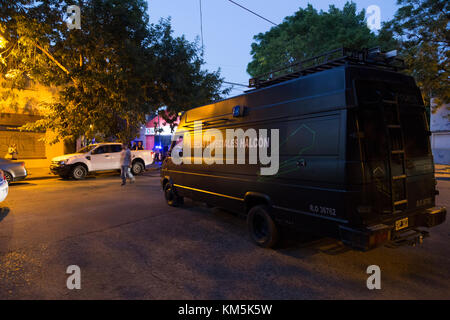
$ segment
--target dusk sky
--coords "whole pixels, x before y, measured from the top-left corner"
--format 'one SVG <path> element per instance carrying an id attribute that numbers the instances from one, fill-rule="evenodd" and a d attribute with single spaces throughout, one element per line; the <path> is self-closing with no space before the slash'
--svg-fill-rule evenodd
<path id="1" fill-rule="evenodd" d="M 226 81 L 248 84 L 249 76 L 245 70 L 251 59 L 250 53 L 253 36 L 259 33 L 268 31 L 273 25 L 262 19 L 239 7 L 227 0 L 202 0 L 203 26 L 203 37 L 205 52 L 206 69 L 217 70 L 220 66 L 222 75 Z M 199 0 L 148 0 L 150 21 L 155 23 L 161 18 L 171 17 L 175 35 L 185 35 L 188 40 L 194 41 L 196 37 L 200 37 L 200 11 Z M 347 0 L 336 0 L 330 1 L 320 0 L 310 1 L 288 0 L 234 0 L 238 3 L 277 24 L 282 22 L 285 17 L 293 14 L 300 7 L 305 8 L 308 2 L 313 4 L 315 8 L 327 11 L 331 3 L 341 9 Z M 381 20 L 386 21 L 392 18 L 397 8 L 395 0 L 382 1 L 368 0 L 355 1 L 359 10 L 366 9 L 371 5 L 378 5 L 381 9 Z M 235 86 L 230 96 L 240 94 L 246 88 Z"/>

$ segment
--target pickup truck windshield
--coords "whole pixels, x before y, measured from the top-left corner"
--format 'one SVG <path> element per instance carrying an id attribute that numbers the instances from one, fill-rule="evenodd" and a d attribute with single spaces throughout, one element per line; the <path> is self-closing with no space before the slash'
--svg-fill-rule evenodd
<path id="1" fill-rule="evenodd" d="M 77 151 L 76 153 L 86 153 L 92 150 L 96 147 L 98 146 L 96 145 L 90 145 L 88 146 L 87 146 Z"/>

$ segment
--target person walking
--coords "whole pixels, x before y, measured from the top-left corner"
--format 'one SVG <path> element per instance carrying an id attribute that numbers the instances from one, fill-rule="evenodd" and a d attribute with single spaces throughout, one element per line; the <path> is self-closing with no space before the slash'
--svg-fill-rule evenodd
<path id="1" fill-rule="evenodd" d="M 130 168 L 131 170 L 131 152 L 127 144 L 122 144 L 122 149 L 120 161 L 121 169 L 122 186 L 126 184 L 126 180 L 128 176 L 129 179 L 132 184 L 135 180 L 135 179 L 131 173 Z"/>

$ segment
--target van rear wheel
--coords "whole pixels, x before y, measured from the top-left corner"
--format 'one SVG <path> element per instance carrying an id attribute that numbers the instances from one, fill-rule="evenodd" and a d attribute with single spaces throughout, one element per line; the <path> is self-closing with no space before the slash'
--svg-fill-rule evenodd
<path id="1" fill-rule="evenodd" d="M 279 237 L 279 232 L 277 226 L 270 215 L 270 208 L 266 205 L 257 205 L 250 210 L 247 217 L 247 222 L 248 228 L 250 235 L 255 243 L 260 246 L 264 248 L 271 248 L 275 247 L 278 241 Z"/>
<path id="2" fill-rule="evenodd" d="M 164 193 L 166 201 L 168 205 L 174 207 L 178 207 L 183 204 L 184 200 L 184 198 L 177 195 L 175 189 L 174 191 L 174 187 L 169 183 L 167 183 L 164 187 Z"/>

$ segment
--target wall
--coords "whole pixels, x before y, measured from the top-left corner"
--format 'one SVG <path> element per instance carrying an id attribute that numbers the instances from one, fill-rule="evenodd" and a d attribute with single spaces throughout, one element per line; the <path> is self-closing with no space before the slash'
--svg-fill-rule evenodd
<path id="1" fill-rule="evenodd" d="M 27 168 L 48 167 L 52 158 L 56 156 L 64 154 L 64 143 L 60 142 L 52 145 L 44 142 L 44 138 L 48 139 L 52 139 L 55 134 L 51 132 L 28 132 L 20 131 L 19 127 L 27 123 L 36 121 L 46 113 L 45 104 L 54 101 L 58 96 L 58 89 L 51 87 L 47 87 L 36 84 L 31 84 L 26 90 L 13 90 L 6 88 L 1 83 L 0 90 L 0 95 L 5 98 L 0 99 L 0 157 L 5 157 L 8 148 L 12 143 L 16 144 L 18 152 L 18 160 L 24 161 Z M 5 97 L 7 92 L 8 98 Z"/>
<path id="2" fill-rule="evenodd" d="M 434 158 L 434 162 L 437 164 L 450 165 L 450 104 L 440 107 L 435 113 L 431 113 L 430 125 L 430 129 L 432 133 L 431 140 L 431 145 Z"/>

